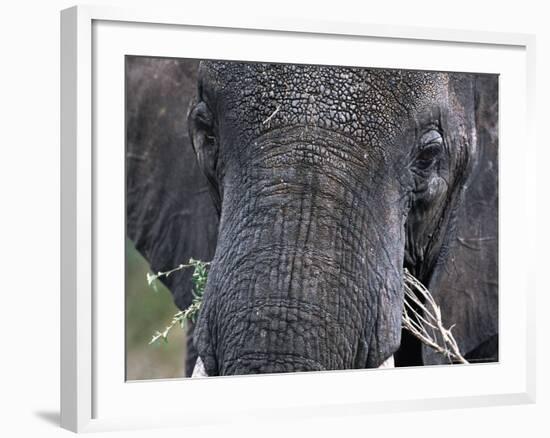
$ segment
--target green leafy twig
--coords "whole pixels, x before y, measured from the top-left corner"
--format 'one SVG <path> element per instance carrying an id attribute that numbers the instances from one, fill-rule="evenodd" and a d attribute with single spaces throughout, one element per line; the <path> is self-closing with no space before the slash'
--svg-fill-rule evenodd
<path id="1" fill-rule="evenodd" d="M 162 331 L 156 331 L 148 344 L 152 344 L 162 339 L 167 342 L 168 334 L 175 325 L 179 324 L 181 328 L 184 328 L 187 321 L 195 322 L 202 303 L 202 300 L 208 276 L 208 267 L 211 262 L 205 262 L 191 258 L 188 264 L 181 264 L 177 267 L 168 271 L 155 274 L 147 273 L 147 283 L 156 290 L 155 284 L 156 280 L 162 277 L 167 277 L 173 273 L 188 268 L 195 268 L 192 275 L 193 291 L 193 299 L 191 305 L 184 310 L 178 311 L 173 317 L 169 325 Z"/>

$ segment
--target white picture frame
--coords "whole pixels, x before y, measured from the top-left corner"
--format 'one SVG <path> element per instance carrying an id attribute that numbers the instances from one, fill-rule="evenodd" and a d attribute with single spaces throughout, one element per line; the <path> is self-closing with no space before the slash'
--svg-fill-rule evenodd
<path id="1" fill-rule="evenodd" d="M 286 415 L 295 418 L 327 415 L 526 403 L 535 402 L 534 288 L 529 263 L 516 261 L 514 273 L 509 271 L 511 250 L 524 250 L 534 243 L 534 215 L 506 201 L 507 197 L 524 199 L 525 205 L 535 206 L 534 141 L 530 125 L 534 119 L 534 35 L 349 23 L 325 22 L 245 16 L 228 22 L 224 17 L 191 15 L 183 11 L 139 10 L 104 7 L 79 6 L 62 11 L 61 16 L 61 340 L 61 426 L 75 432 L 150 427 L 183 426 Z M 377 55 L 367 65 L 491 72 L 502 74 L 501 109 L 501 208 L 501 286 L 520 294 L 517 302 L 506 301 L 506 289 L 500 306 L 502 339 L 500 363 L 483 366 L 452 368 L 454 387 L 425 388 L 415 383 L 426 379 L 427 372 L 437 383 L 446 380 L 450 367 L 303 374 L 127 383 L 119 379 L 124 341 L 118 337 L 124 313 L 120 313 L 120 295 L 100 295 L 107 287 L 124 295 L 122 273 L 110 275 L 103 267 L 107 264 L 123 267 L 120 248 L 106 251 L 105 241 L 124 243 L 124 223 L 117 220 L 123 212 L 123 142 L 121 120 L 121 54 L 199 57 L 209 49 L 208 58 L 240 59 L 258 48 L 229 45 L 229 39 L 243 43 L 251 39 L 289 44 L 288 39 L 303 40 L 311 49 L 307 56 L 341 56 L 336 62 L 344 62 L 346 54 L 314 49 L 315 41 L 322 40 L 335 47 L 370 43 Z M 182 386 L 196 403 L 169 412 L 158 400 L 169 406 Z M 182 53 L 173 39 L 191 37 L 195 31 L 205 44 Z M 265 59 L 295 62 L 304 55 L 281 51 L 268 54 Z M 381 392 L 384 385 L 402 378 L 410 387 Z M 414 51 L 437 54 L 437 62 L 414 56 Z M 112 207 L 114 221 L 108 221 L 98 207 Z M 298 388 L 292 404 L 283 397 L 288 388 Z M 518 239 L 509 231 L 523 223 L 524 237 Z M 512 156 L 509 145 L 521 140 L 521 153 Z M 513 309 L 520 309 L 514 331 L 509 329 Z M 510 184 L 509 165 L 516 164 L 516 184 Z M 157 401 L 157 405 L 136 406 L 136 399 Z M 370 395 L 355 390 L 365 384 L 374 389 Z M 201 413 L 202 403 L 209 403 L 209 414 Z M 112 148 L 97 151 L 113 138 Z M 110 193 L 104 186 L 121 187 Z M 474 387 L 460 383 L 474 380 Z M 519 351 L 512 353 L 511 342 Z"/>

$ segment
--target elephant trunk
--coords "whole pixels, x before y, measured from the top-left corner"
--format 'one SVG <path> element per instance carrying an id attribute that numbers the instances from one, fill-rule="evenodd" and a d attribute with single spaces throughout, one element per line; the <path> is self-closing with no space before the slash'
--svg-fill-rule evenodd
<path id="1" fill-rule="evenodd" d="M 354 184 L 345 183 L 344 175 L 349 175 L 348 169 L 329 167 L 312 171 L 312 167 L 331 161 L 330 152 L 301 145 L 288 145 L 288 154 L 277 154 L 277 159 L 285 163 L 292 159 L 294 165 L 290 166 L 252 166 L 259 173 L 239 175 L 233 181 L 229 176 L 223 203 L 218 244 L 195 334 L 196 344 L 208 375 L 268 373 L 377 367 L 399 347 L 403 296 L 402 276 L 404 237 L 402 223 L 384 219 L 395 217 L 394 204 L 380 208 L 366 208 L 365 193 L 358 192 Z"/>
<path id="2" fill-rule="evenodd" d="M 204 347 L 204 339 L 211 345 L 211 356 L 216 358 L 216 365 L 204 358 L 207 373 L 234 374 L 267 373 L 352 368 L 360 348 L 360 334 L 363 330 L 364 318 L 360 311 L 365 307 L 360 301 L 359 287 L 352 284 L 348 274 L 350 268 L 339 264 L 330 253 L 335 251 L 316 237 L 320 224 L 297 216 L 284 207 L 274 218 L 265 219 L 264 229 L 254 227 L 240 233 L 224 252 L 225 244 L 220 249 L 221 257 L 215 261 L 210 274 L 202 312 L 197 331 L 198 343 Z M 199 348 L 199 353 L 204 356 L 204 349 Z"/>

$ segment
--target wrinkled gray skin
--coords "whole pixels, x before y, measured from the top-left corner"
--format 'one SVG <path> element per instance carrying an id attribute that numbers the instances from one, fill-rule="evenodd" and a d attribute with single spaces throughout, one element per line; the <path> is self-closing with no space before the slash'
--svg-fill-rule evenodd
<path id="1" fill-rule="evenodd" d="M 193 341 L 209 375 L 219 375 L 376 367 L 394 353 L 399 365 L 446 362 L 443 358 L 401 334 L 404 266 L 428 285 L 442 306 L 445 323 L 452 324 L 462 350 L 471 359 L 494 360 L 497 356 L 497 194 L 496 115 L 497 77 L 483 75 L 311 66 L 206 62 L 200 65 L 198 92 L 188 118 L 190 138 L 207 183 L 169 184 L 177 203 L 193 208 L 185 197 L 191 188 L 209 189 L 215 212 L 207 217 L 219 216 L 217 244 L 203 305 Z M 156 245 L 173 267 L 193 253 L 194 248 L 171 250 L 169 245 L 185 245 L 190 231 L 167 231 L 158 219 L 151 219 L 173 242 Z M 172 283 L 171 288 L 182 307 L 186 301 L 185 288 Z M 136 245 L 156 266 L 161 267 L 143 248 L 144 237 Z M 160 153 L 154 155 L 164 164 L 171 159 Z M 187 144 L 182 141 L 183 158 L 189 159 Z M 146 229 L 137 220 L 134 229 Z M 134 149 L 147 142 L 136 140 Z"/>

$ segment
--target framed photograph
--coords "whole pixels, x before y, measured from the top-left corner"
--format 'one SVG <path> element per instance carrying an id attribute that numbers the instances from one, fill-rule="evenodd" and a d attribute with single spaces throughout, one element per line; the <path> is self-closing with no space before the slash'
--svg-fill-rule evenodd
<path id="1" fill-rule="evenodd" d="M 180 14 L 79 6 L 61 12 L 62 156 L 62 352 L 61 425 L 69 430 L 88 431 L 219 423 L 249 418 L 298 417 L 534 402 L 535 393 L 533 292 L 530 260 L 523 257 L 534 240 L 534 220 L 529 211 L 534 204 L 534 142 L 532 138 L 534 36 L 347 23 L 245 18 L 237 21 Z"/>

